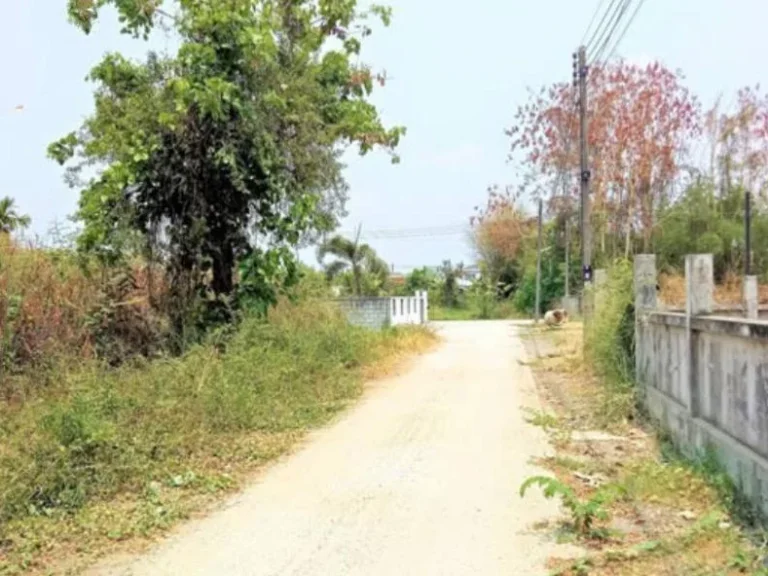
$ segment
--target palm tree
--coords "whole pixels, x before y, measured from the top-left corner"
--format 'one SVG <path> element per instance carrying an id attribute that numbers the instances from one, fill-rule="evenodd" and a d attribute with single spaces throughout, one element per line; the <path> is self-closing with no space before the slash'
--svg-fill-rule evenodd
<path id="1" fill-rule="evenodd" d="M 318 249 L 318 257 L 321 263 L 328 254 L 335 256 L 337 259 L 328 264 L 324 264 L 325 270 L 330 280 L 346 269 L 351 269 L 355 294 L 360 297 L 363 293 L 363 278 L 366 273 L 384 281 L 388 273 L 387 264 L 377 256 L 376 252 L 367 244 L 360 244 L 361 228 L 359 226 L 353 241 L 338 234 L 323 242 Z"/>
<path id="2" fill-rule="evenodd" d="M 0 200 L 0 233 L 9 234 L 18 229 L 22 229 L 28 227 L 31 222 L 31 218 L 27 215 L 22 215 L 17 212 L 14 199 L 9 197 L 5 197 Z"/>

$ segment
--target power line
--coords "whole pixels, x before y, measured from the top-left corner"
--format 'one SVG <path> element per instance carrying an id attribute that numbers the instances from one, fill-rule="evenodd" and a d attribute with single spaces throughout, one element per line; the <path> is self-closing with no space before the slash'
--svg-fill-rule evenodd
<path id="1" fill-rule="evenodd" d="M 591 29 L 602 7 L 606 0 L 599 0 L 598 4 L 595 10 L 587 28 L 582 38 L 581 44 L 584 45 L 585 40 Z"/>
<path id="2" fill-rule="evenodd" d="M 633 0 L 622 0 L 622 2 L 618 5 L 613 17 L 611 18 L 611 22 L 605 30 L 604 39 L 600 42 L 598 47 L 594 52 L 589 64 L 592 65 L 600 60 L 604 54 L 606 49 L 614 35 Z"/>
<path id="3" fill-rule="evenodd" d="M 368 230 L 363 229 L 361 237 L 369 240 L 373 240 L 425 238 L 442 237 L 465 234 L 469 231 L 469 226 L 465 224 L 455 224 L 442 226 L 411 228 Z M 343 236 L 350 236 L 350 231 L 343 231 L 339 233 Z"/>
<path id="4" fill-rule="evenodd" d="M 646 0 L 639 0 L 639 2 L 630 18 L 617 40 L 608 56 L 605 60 L 606 62 L 610 60 L 613 56 L 617 48 L 623 39 L 636 17 Z"/>
<path id="5" fill-rule="evenodd" d="M 600 22 L 594 31 L 589 41 L 585 44 L 583 44 L 587 49 L 591 48 L 598 34 L 602 28 L 603 30 L 601 34 L 599 39 L 597 40 L 598 44 L 602 39 L 607 28 L 603 28 L 603 24 L 604 25 L 609 14 L 610 14 L 613 7 L 616 6 L 614 13 L 619 9 L 617 3 L 620 0 L 611 0 L 611 2 L 608 6 L 602 17 Z"/>
<path id="6" fill-rule="evenodd" d="M 633 0 L 624 0 L 621 4 L 617 6 L 614 15 L 611 19 L 611 22 L 604 32 L 603 37 L 605 38 L 599 46 L 589 63 L 591 65 L 598 61 L 603 55 L 608 44 L 613 36 L 629 6 L 630 6 Z"/>

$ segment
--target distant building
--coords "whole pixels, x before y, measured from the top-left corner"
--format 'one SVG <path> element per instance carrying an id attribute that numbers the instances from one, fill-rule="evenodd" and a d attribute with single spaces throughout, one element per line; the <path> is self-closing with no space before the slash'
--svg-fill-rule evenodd
<path id="1" fill-rule="evenodd" d="M 467 279 L 474 281 L 480 279 L 482 275 L 480 268 L 476 265 L 472 265 L 464 268 L 464 274 Z"/>
<path id="2" fill-rule="evenodd" d="M 406 282 L 406 276 L 400 273 L 391 273 L 389 276 L 389 281 L 390 285 L 396 287 L 400 286 L 404 286 Z"/>

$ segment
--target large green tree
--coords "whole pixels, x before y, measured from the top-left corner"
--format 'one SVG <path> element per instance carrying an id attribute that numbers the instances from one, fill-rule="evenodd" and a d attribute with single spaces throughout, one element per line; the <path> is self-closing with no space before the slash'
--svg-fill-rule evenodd
<path id="1" fill-rule="evenodd" d="M 126 34 L 146 37 L 161 23 L 172 26 L 180 42 L 176 54 L 149 54 L 144 62 L 133 62 L 118 54 L 108 54 L 89 74 L 95 85 L 95 112 L 78 130 L 49 146 L 50 155 L 63 164 L 69 161 L 68 179 L 82 187 L 78 216 L 84 225 L 80 246 L 105 258 L 116 258 L 139 237 L 167 265 L 176 300 L 185 301 L 203 291 L 206 303 L 227 309 L 235 288 L 236 263 L 249 260 L 249 278 L 269 278 L 263 267 L 278 267 L 290 260 L 290 248 L 312 231 L 333 229 L 346 192 L 338 157 L 348 145 L 356 144 L 363 155 L 377 145 L 393 151 L 405 129 L 385 128 L 369 98 L 375 82 L 384 80 L 358 61 L 362 40 L 370 34 L 369 17 L 376 16 L 388 25 L 390 10 L 376 5 L 361 13 L 354 0 L 69 0 L 69 18 L 88 34 L 104 5 L 112 4 L 117 9 Z"/>

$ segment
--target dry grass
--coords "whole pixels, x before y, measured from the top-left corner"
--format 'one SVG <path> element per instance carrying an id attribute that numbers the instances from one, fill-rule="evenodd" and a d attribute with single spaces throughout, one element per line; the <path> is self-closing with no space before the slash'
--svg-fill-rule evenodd
<path id="1" fill-rule="evenodd" d="M 20 244 L 0 233 L 0 400 L 9 403 L 22 403 L 37 391 L 57 383 L 59 364 L 91 360 L 97 356 L 109 362 L 119 362 L 138 355 L 150 355 L 162 347 L 162 324 L 150 305 L 149 298 L 150 286 L 155 294 L 163 291 L 162 276 L 156 273 L 151 279 L 145 266 L 138 265 L 121 269 L 97 268 L 81 260 L 70 250 L 49 249 Z"/>
<path id="2" fill-rule="evenodd" d="M 660 274 L 659 279 L 659 300 L 668 307 L 677 308 L 683 308 L 686 302 L 685 277 L 680 274 Z M 715 286 L 714 295 L 715 303 L 724 306 L 741 306 L 743 298 L 743 278 L 739 275 L 732 273 L 728 273 L 723 282 Z M 759 303 L 768 305 L 768 285 L 760 285 L 759 290 Z"/>
<path id="3" fill-rule="evenodd" d="M 552 560 L 552 573 L 567 576 L 711 575 L 762 574 L 760 552 L 730 516 L 709 476 L 701 469 L 679 460 L 661 458 L 662 446 L 653 431 L 628 418 L 606 418 L 605 401 L 613 389 L 596 378 L 584 361 L 579 338 L 581 325 L 572 324 L 559 331 L 536 331 L 526 340 L 529 350 L 542 356 L 532 364 L 548 416 L 538 415 L 530 421 L 547 429 L 557 449 L 557 456 L 540 461 L 562 483 L 571 488 L 584 503 L 600 491 L 613 486 L 624 496 L 607 504 L 608 518 L 597 525 L 604 535 L 598 538 L 564 532 L 567 522 L 555 528 L 559 536 L 578 540 L 584 546 L 585 556 L 576 560 Z"/>

